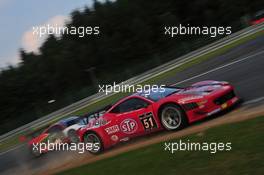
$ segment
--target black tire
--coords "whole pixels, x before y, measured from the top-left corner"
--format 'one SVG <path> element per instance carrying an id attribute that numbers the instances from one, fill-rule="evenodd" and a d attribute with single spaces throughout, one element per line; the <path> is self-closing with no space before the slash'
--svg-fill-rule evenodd
<path id="1" fill-rule="evenodd" d="M 163 126 L 166 130 L 179 130 L 187 126 L 188 122 L 187 118 L 186 117 L 185 113 L 178 105 L 174 104 L 168 104 L 164 106 L 161 109 L 159 114 L 160 120 Z"/>
<path id="2" fill-rule="evenodd" d="M 79 137 L 78 136 L 78 135 L 75 130 L 71 129 L 72 130 L 69 130 L 67 135 L 71 143 L 79 143 L 80 141 Z"/>
<path id="3" fill-rule="evenodd" d="M 92 154 L 97 154 L 101 153 L 104 149 L 103 143 L 101 137 L 97 134 L 94 132 L 87 132 L 84 136 L 84 142 L 85 144 L 90 143 L 91 143 L 94 145 L 93 146 L 91 150 L 87 150 Z M 97 144 L 97 146 L 96 146 L 93 144 Z"/>

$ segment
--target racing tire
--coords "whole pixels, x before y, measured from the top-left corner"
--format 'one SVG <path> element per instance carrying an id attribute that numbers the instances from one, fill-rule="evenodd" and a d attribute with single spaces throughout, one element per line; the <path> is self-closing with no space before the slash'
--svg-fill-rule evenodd
<path id="1" fill-rule="evenodd" d="M 166 130 L 179 130 L 187 126 L 188 122 L 187 118 L 186 117 L 185 113 L 178 105 L 174 104 L 166 104 L 160 111 L 160 120 L 163 126 Z"/>
<path id="2" fill-rule="evenodd" d="M 97 134 L 94 132 L 89 132 L 85 134 L 84 139 L 84 143 L 87 144 L 87 143 L 92 144 L 91 147 L 91 149 L 87 151 L 89 151 L 89 153 L 93 154 L 97 154 L 101 153 L 104 149 L 103 143 L 101 137 Z"/>

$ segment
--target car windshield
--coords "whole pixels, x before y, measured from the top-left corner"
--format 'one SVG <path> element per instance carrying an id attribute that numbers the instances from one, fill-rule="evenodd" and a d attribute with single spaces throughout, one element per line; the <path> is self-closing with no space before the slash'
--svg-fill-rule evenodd
<path id="1" fill-rule="evenodd" d="M 163 88 L 159 88 L 154 90 L 156 91 L 152 90 L 149 90 L 139 93 L 136 94 L 139 95 L 149 99 L 156 102 L 157 101 L 158 101 L 163 98 L 171 95 L 180 91 L 181 89 L 182 88 L 170 87 L 167 87 Z"/>

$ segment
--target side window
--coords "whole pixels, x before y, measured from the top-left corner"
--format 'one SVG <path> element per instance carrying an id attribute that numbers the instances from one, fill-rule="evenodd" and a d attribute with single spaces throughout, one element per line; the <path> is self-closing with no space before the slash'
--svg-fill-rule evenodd
<path id="1" fill-rule="evenodd" d="M 131 111 L 146 107 L 147 105 L 148 107 L 148 102 L 145 101 L 141 99 L 137 98 L 133 98 L 128 100 L 127 100 L 121 103 L 117 106 L 110 112 L 115 113 L 122 113 Z"/>

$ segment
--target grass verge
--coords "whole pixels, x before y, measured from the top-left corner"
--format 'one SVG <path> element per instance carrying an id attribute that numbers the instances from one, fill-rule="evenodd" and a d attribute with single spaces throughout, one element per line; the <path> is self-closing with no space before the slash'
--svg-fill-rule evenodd
<path id="1" fill-rule="evenodd" d="M 199 143 L 207 142 L 205 143 L 226 143 L 231 142 L 232 149 L 229 151 L 219 151 L 214 154 L 210 153 L 210 151 L 177 151 L 176 153 L 172 154 L 167 151 L 164 151 L 164 143 L 160 143 L 152 145 L 136 150 L 121 154 L 117 156 L 102 160 L 66 171 L 58 174 L 61 175 L 80 174 L 113 175 L 123 174 L 130 175 L 143 175 L 147 174 L 156 175 L 172 175 L 179 174 L 183 175 L 194 174 L 220 174 L 233 175 L 250 174 L 261 175 L 264 171 L 264 165 L 263 161 L 264 155 L 264 144 L 263 140 L 264 126 L 264 117 L 259 117 L 257 118 L 233 124 L 228 124 L 206 130 L 201 134 L 196 134 L 177 139 L 170 140 L 169 142 L 174 142 L 179 143 L 180 139 L 182 142 Z"/>

